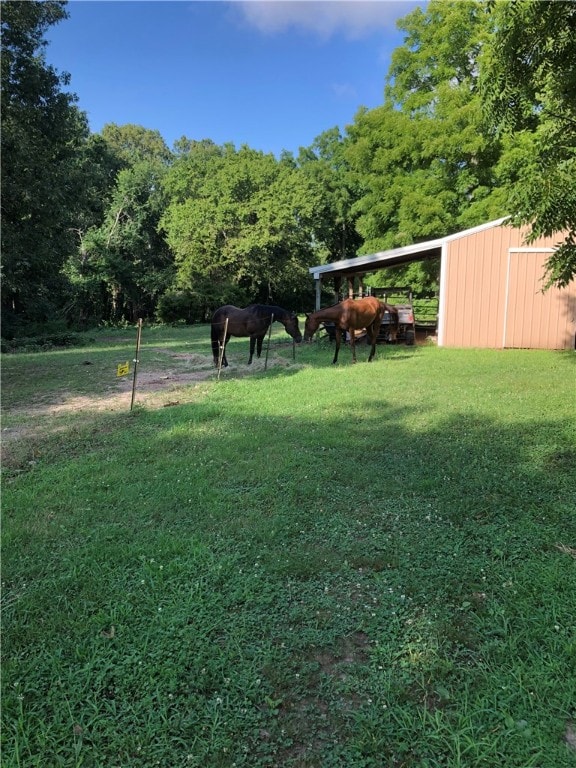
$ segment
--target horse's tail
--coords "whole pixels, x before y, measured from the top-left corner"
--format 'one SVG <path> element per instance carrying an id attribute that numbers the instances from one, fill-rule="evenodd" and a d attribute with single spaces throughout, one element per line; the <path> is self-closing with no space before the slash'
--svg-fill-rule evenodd
<path id="1" fill-rule="evenodd" d="M 396 306 L 388 304 L 389 303 L 382 302 L 384 309 L 384 311 L 386 311 L 392 314 L 398 314 L 398 311 Z"/>
<path id="2" fill-rule="evenodd" d="M 217 364 L 219 359 L 220 349 L 220 340 L 222 333 L 222 324 L 215 314 L 211 324 L 211 346 L 215 365 Z"/>
<path id="3" fill-rule="evenodd" d="M 211 345 L 213 357 L 215 362 L 217 363 L 219 356 L 219 345 L 218 332 L 213 323 L 211 330 Z"/>

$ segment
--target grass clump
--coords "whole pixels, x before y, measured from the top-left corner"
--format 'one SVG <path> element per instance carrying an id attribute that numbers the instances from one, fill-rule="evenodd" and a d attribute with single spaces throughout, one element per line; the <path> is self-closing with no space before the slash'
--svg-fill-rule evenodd
<path id="1" fill-rule="evenodd" d="M 294 363 L 290 344 L 272 349 L 285 362 L 268 370 L 240 368 L 248 341 L 230 342 L 231 372 L 177 390 L 172 408 L 139 407 L 135 412 L 88 410 L 66 417 L 36 416 L 34 433 L 24 432 L 3 483 L 3 766 L 290 766 L 306 768 L 541 766 L 573 766 L 576 639 L 573 606 L 576 583 L 572 354 L 379 347 L 374 363 L 351 365 L 343 348 L 340 366 L 331 367 L 332 351 L 323 343 L 299 347 Z M 142 371 L 160 348 L 210 355 L 206 329 L 155 330 L 143 353 Z M 43 403 L 73 393 L 69 379 L 60 389 L 52 352 L 42 356 L 47 376 L 36 383 Z M 8 425 L 32 425 L 32 416 L 17 416 L 23 397 L 12 386 L 6 394 Z M 124 340 L 99 342 L 90 354 L 113 360 Z M 90 382 L 95 401 L 109 384 L 95 375 Z M 9 359 L 25 375 L 27 357 Z M 26 459 L 26 444 L 33 444 L 37 459 Z M 5 363 L 5 381 L 15 382 Z"/>

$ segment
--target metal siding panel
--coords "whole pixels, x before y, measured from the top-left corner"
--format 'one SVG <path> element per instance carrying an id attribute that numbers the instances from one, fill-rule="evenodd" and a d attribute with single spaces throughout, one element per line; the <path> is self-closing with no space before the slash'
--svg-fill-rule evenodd
<path id="1" fill-rule="evenodd" d="M 460 240 L 450 244 L 450 249 L 452 257 L 453 271 L 452 277 L 456 292 L 456 302 L 453 308 L 453 344 L 456 346 L 463 346 L 463 339 L 467 334 L 468 317 L 466 313 L 467 299 L 466 289 L 468 284 L 467 275 L 468 264 L 464 254 L 462 253 L 464 240 Z"/>
<path id="2" fill-rule="evenodd" d="M 519 307 L 519 296 L 525 296 L 525 269 L 519 269 L 517 257 L 516 259 L 517 254 L 510 254 L 510 275 L 508 299 L 508 315 L 506 333 L 506 346 L 520 346 L 519 341 L 523 332 L 522 318 L 523 312 L 523 307 Z"/>
<path id="3" fill-rule="evenodd" d="M 457 285 L 455 281 L 455 261 L 450 243 L 445 245 L 446 252 L 444 283 L 445 290 L 444 293 L 444 346 L 456 346 L 454 331 L 456 326 L 455 319 L 457 308 L 458 296 Z"/>
<path id="4" fill-rule="evenodd" d="M 470 253 L 474 267 L 474 279 L 473 288 L 475 297 L 474 306 L 474 316 L 471 328 L 470 346 L 485 347 L 488 328 L 485 319 L 485 314 L 482 310 L 486 300 L 485 289 L 490 280 L 490 269 L 492 256 L 490 243 L 494 232 L 484 232 L 471 239 L 470 243 L 472 247 Z"/>
<path id="5" fill-rule="evenodd" d="M 469 347 L 479 345 L 479 332 L 482 322 L 481 318 L 484 299 L 484 277 L 483 232 L 453 241 L 448 244 L 450 255 L 450 267 L 447 282 L 449 295 L 447 301 L 445 345 Z"/>
<path id="6" fill-rule="evenodd" d="M 472 286 L 475 298 L 474 303 L 474 315 L 469 342 L 469 346 L 484 346 L 487 332 L 486 319 L 490 309 L 487 305 L 490 296 L 488 288 L 490 262 L 492 257 L 490 245 L 490 233 L 484 232 L 470 240 L 470 257 L 473 264 L 473 282 Z"/>
<path id="7" fill-rule="evenodd" d="M 437 340 L 438 346 L 445 346 L 446 311 L 448 263 L 449 259 L 448 254 L 448 246 L 444 243 L 441 253 L 440 276 L 439 304 L 438 309 L 438 326 L 437 330 L 438 336 Z"/>
<path id="8" fill-rule="evenodd" d="M 482 267 L 481 279 L 483 288 L 482 293 L 482 306 L 478 307 L 477 321 L 478 325 L 476 345 L 482 347 L 494 347 L 497 343 L 498 303 L 498 297 L 497 293 L 499 281 L 500 244 L 502 228 L 484 232 L 482 237 L 477 240 L 477 258 Z"/>
<path id="9" fill-rule="evenodd" d="M 483 262 L 478 259 L 478 243 L 480 238 L 476 236 L 462 240 L 462 259 L 466 261 L 467 265 L 466 276 L 466 306 L 465 310 L 467 319 L 465 329 L 467 335 L 462 339 L 466 346 L 476 346 L 478 338 L 478 304 L 481 299 L 482 273 Z"/>
<path id="10" fill-rule="evenodd" d="M 557 318 L 557 312 L 553 312 L 555 301 L 546 301 L 546 297 L 542 295 L 543 284 L 542 279 L 545 257 L 534 258 L 534 254 L 528 254 L 533 257 L 528 259 L 530 266 L 527 272 L 531 280 L 526 296 L 527 308 L 529 301 L 533 308 L 531 315 L 530 332 L 536 348 L 547 348 L 550 340 L 556 336 L 557 328 L 553 318 Z"/>
<path id="11" fill-rule="evenodd" d="M 506 286 L 508 249 L 510 242 L 518 238 L 519 232 L 508 227 L 499 227 L 496 233 L 493 249 L 493 269 L 491 285 L 492 296 L 490 325 L 491 333 L 489 346 L 495 348 L 502 348 L 503 344 L 502 336 L 504 321 Z"/>
<path id="12" fill-rule="evenodd" d="M 502 238 L 507 236 L 503 228 L 494 228 L 473 234 L 459 241 L 458 258 L 458 266 L 460 270 L 459 283 L 463 300 L 459 307 L 459 317 L 460 331 L 455 330 L 454 337 L 455 345 L 469 347 L 496 347 L 501 346 L 503 280 L 505 276 L 505 265 L 502 258 Z"/>
<path id="13" fill-rule="evenodd" d="M 511 252 L 510 257 L 510 289 L 508 297 L 508 306 L 506 336 L 506 346 L 518 348 L 565 349 L 573 349 L 576 330 L 576 281 L 564 289 L 552 288 L 542 293 L 542 276 L 548 253 L 522 252 Z"/>
<path id="14" fill-rule="evenodd" d="M 478 237 L 469 237 L 460 241 L 461 255 L 461 261 L 467 265 L 465 276 L 465 305 L 462 309 L 463 315 L 466 319 L 463 329 L 463 333 L 462 341 L 465 346 L 476 346 L 477 336 L 476 329 L 478 309 L 478 304 L 481 298 L 480 293 L 482 282 L 479 271 L 482 265 L 477 258 L 477 251 Z"/>
<path id="15" fill-rule="evenodd" d="M 508 339 L 511 332 L 517 335 L 529 333 L 523 345 L 573 349 L 576 330 L 576 281 L 561 293 L 552 289 L 557 298 L 548 298 L 542 303 L 539 299 L 544 260 L 549 254 L 542 254 L 542 259 L 535 259 L 519 273 L 516 262 L 512 263 L 507 295 L 508 249 L 524 247 L 526 231 L 503 225 L 489 228 L 446 242 L 442 278 L 442 338 L 438 340 L 443 346 L 503 348 L 506 333 L 506 346 L 511 346 Z M 560 240 L 558 236 L 539 239 L 532 247 L 552 248 Z"/>
<path id="16" fill-rule="evenodd" d="M 450 346 L 463 346 L 463 330 L 467 321 L 465 312 L 466 302 L 466 276 L 467 264 L 461 253 L 462 247 L 462 241 L 456 241 L 448 245 L 450 257 L 450 265 L 448 281 L 450 302 L 447 316 L 446 343 Z"/>

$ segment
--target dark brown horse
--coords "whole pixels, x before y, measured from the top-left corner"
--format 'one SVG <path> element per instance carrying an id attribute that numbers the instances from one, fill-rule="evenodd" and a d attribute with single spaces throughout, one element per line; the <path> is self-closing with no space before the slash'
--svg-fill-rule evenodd
<path id="1" fill-rule="evenodd" d="M 335 326 L 336 346 L 333 364 L 337 362 L 340 347 L 342 331 L 349 332 L 353 363 L 356 363 L 355 342 L 355 330 L 366 329 L 371 345 L 371 351 L 368 359 L 369 363 L 374 358 L 376 342 L 385 310 L 397 315 L 397 309 L 380 301 L 375 297 L 367 297 L 358 300 L 347 299 L 338 304 L 312 313 L 306 316 L 304 335 L 304 341 L 310 341 L 322 321 L 332 322 Z"/>
<path id="2" fill-rule="evenodd" d="M 222 348 L 222 366 L 228 366 L 225 350 L 227 344 L 231 336 L 243 337 L 250 336 L 250 354 L 248 364 L 252 363 L 255 347 L 258 359 L 260 357 L 264 338 L 272 322 L 278 321 L 283 324 L 288 334 L 299 344 L 303 339 L 299 328 L 296 314 L 278 306 L 254 304 L 243 309 L 232 305 L 225 305 L 216 310 L 211 320 L 211 343 L 214 360 L 214 364 L 218 366 L 220 352 Z"/>

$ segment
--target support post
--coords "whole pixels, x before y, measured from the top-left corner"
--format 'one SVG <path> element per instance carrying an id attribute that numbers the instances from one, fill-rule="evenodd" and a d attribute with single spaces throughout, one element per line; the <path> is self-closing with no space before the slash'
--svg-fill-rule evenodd
<path id="1" fill-rule="evenodd" d="M 132 390 L 130 410 L 132 411 L 134 405 L 136 388 L 137 375 L 137 371 L 139 360 L 139 353 L 141 340 L 142 322 L 142 318 L 139 318 L 137 328 L 137 338 L 135 356 L 134 361 L 134 368 Z"/>
<path id="2" fill-rule="evenodd" d="M 317 278 L 315 281 L 315 311 L 318 311 L 321 307 L 321 287 L 322 285 L 321 278 Z"/>
<path id="3" fill-rule="evenodd" d="M 340 293 L 342 281 L 341 275 L 336 275 L 334 278 L 334 303 L 336 304 L 341 301 Z M 319 309 L 320 305 L 316 308 Z"/>

